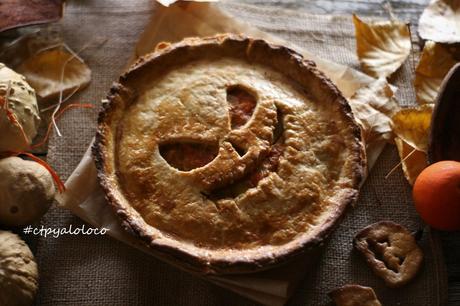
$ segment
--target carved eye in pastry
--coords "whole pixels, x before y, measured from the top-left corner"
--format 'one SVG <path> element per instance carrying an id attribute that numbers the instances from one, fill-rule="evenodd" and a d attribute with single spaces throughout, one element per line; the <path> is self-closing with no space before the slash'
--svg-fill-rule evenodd
<path id="1" fill-rule="evenodd" d="M 189 171 L 206 165 L 212 161 L 217 156 L 219 149 L 218 143 L 211 144 L 192 140 L 183 140 L 163 143 L 159 147 L 160 153 L 165 160 L 172 166 L 182 171 Z M 241 86 L 235 86 L 229 86 L 226 91 L 226 96 L 228 104 L 229 120 L 231 129 L 240 129 L 249 121 L 253 114 L 257 103 L 257 97 L 247 89 Z M 246 152 L 241 146 L 231 143 L 234 150 L 242 157 Z"/>
<path id="2" fill-rule="evenodd" d="M 229 108 L 230 121 L 232 129 L 236 129 L 241 127 L 247 123 L 252 116 L 257 103 L 256 97 L 246 89 L 240 86 L 232 86 L 227 88 L 226 95 Z"/>
<path id="3" fill-rule="evenodd" d="M 205 184 L 205 195 L 214 199 L 236 196 L 249 188 L 256 186 L 259 181 L 270 173 L 276 170 L 283 149 L 281 137 L 282 133 L 282 122 L 281 113 L 272 102 L 262 106 L 262 114 L 255 116 L 256 107 L 258 103 L 256 94 L 250 89 L 240 85 L 231 85 L 226 88 L 226 98 L 228 109 L 229 132 L 224 138 L 220 144 L 218 142 L 210 143 L 193 139 L 183 139 L 161 143 L 159 149 L 161 156 L 167 161 L 169 165 L 181 171 L 189 171 L 209 165 L 209 171 L 203 170 L 207 175 L 202 177 Z M 214 175 L 212 171 L 217 172 L 219 176 Z M 227 169 L 225 174 L 221 169 Z M 220 151 L 220 158 L 216 159 Z M 267 129 L 270 133 L 266 133 Z"/>

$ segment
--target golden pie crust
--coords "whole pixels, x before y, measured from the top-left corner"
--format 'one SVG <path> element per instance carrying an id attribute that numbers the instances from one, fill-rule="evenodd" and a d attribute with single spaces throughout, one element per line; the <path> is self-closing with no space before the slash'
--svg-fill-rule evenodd
<path id="1" fill-rule="evenodd" d="M 97 135 L 93 149 L 99 178 L 107 199 L 128 231 L 141 238 L 162 257 L 192 271 L 215 274 L 243 273 L 269 268 L 317 247 L 329 235 L 349 204 L 356 200 L 365 169 L 365 159 L 360 130 L 354 119 L 347 101 L 333 84 L 309 61 L 288 48 L 237 35 L 224 34 L 208 38 L 190 38 L 174 44 L 160 44 L 156 51 L 142 58 L 123 74 L 113 86 L 99 117 Z"/>

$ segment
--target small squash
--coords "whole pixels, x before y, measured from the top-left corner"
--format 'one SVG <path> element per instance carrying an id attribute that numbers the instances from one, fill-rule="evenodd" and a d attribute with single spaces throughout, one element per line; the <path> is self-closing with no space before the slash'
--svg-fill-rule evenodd
<path id="1" fill-rule="evenodd" d="M 35 296 L 38 288 L 38 271 L 34 256 L 25 242 L 18 236 L 8 231 L 0 231 L 0 305 L 5 306 L 23 306 L 32 305 Z"/>
<path id="2" fill-rule="evenodd" d="M 0 152 L 13 151 L 20 151 L 28 149 L 37 133 L 40 122 L 39 111 L 36 97 L 34 89 L 27 83 L 25 77 L 8 68 L 4 64 L 0 63 L 0 129 L 1 133 L 0 142 Z"/>
<path id="3" fill-rule="evenodd" d="M 9 157 L 0 160 L 0 224 L 8 226 L 22 226 L 27 225 L 39 220 L 48 210 L 53 201 L 55 193 L 55 188 L 53 178 L 46 168 L 36 162 L 32 161 L 24 160 L 18 157 Z"/>

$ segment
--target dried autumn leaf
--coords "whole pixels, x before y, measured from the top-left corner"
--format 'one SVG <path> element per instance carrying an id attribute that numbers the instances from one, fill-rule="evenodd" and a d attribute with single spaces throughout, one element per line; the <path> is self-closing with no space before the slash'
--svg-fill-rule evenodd
<path id="1" fill-rule="evenodd" d="M 394 98 L 394 93 L 385 78 L 381 78 L 370 84 L 369 85 L 358 90 L 349 102 L 355 116 L 362 128 L 364 137 L 367 144 L 377 141 L 383 140 L 387 141 L 392 139 L 392 117 L 399 109 L 399 105 Z"/>
<path id="2" fill-rule="evenodd" d="M 91 71 L 85 63 L 79 58 L 61 46 L 55 48 L 44 50 L 34 55 L 23 62 L 16 70 L 25 76 L 29 83 L 36 91 L 37 95 L 46 100 L 58 97 L 62 89 L 64 96 L 70 93 L 83 88 L 88 85 L 91 79 Z"/>
<path id="3" fill-rule="evenodd" d="M 409 55 L 411 50 L 411 44 L 410 33 L 408 25 L 402 22 L 395 20 L 378 22 L 366 23 L 361 20 L 355 15 L 353 15 L 353 20 L 355 27 L 357 47 L 357 54 L 363 70 L 368 74 L 374 77 L 388 77 L 400 67 Z"/>
<path id="4" fill-rule="evenodd" d="M 33 30 L 22 35 L 18 38 L 4 46 L 0 47 L 0 62 L 6 63 L 10 66 L 15 68 L 22 62 L 34 54 L 39 50 L 45 49 L 47 47 L 62 44 L 62 36 L 58 26 L 50 26 L 43 27 L 38 30 Z"/>
<path id="5" fill-rule="evenodd" d="M 394 98 L 394 93 L 384 77 L 371 83 L 367 86 L 361 88 L 350 98 L 349 102 L 357 121 L 361 126 L 363 138 L 366 145 L 366 152 L 369 169 L 371 169 L 381 152 L 387 141 L 392 140 L 392 134 L 391 117 L 399 110 L 399 106 L 397 102 Z"/>
<path id="6" fill-rule="evenodd" d="M 423 169 L 424 169 L 428 166 L 427 157 L 426 153 L 415 149 L 397 136 L 394 140 L 397 147 L 401 162 L 404 175 L 410 184 L 413 185 L 416 179 Z"/>
<path id="7" fill-rule="evenodd" d="M 416 90 L 417 101 L 421 104 L 434 103 L 443 80 L 450 68 L 454 66 L 457 61 L 455 56 L 460 53 L 459 47 L 440 44 L 428 40 L 425 45 L 421 55 L 420 60 L 416 69 L 416 73 L 414 82 L 414 86 Z"/>
<path id="8" fill-rule="evenodd" d="M 2 0 L 0 3 L 0 32 L 18 27 L 36 24 L 40 24 L 58 21 L 62 17 L 63 11 L 63 6 L 64 2 L 61 0 L 36 0 L 32 1 L 28 0 Z"/>
<path id="9" fill-rule="evenodd" d="M 427 152 L 428 146 L 429 131 L 433 107 L 432 105 L 424 105 L 419 108 L 414 108 L 402 109 L 392 117 L 393 125 L 393 131 L 396 135 L 398 137 L 412 147 L 419 151 Z"/>
<path id="10" fill-rule="evenodd" d="M 434 0 L 427 6 L 420 17 L 418 31 L 421 38 L 441 43 L 453 43 L 460 42 L 460 1 L 456 0 Z"/>

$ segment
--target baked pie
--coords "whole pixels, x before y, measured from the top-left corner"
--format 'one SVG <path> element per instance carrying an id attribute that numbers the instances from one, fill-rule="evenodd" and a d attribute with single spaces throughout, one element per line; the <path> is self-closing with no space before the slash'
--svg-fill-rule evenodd
<path id="1" fill-rule="evenodd" d="M 314 248 L 323 241 L 343 214 L 346 207 L 356 199 L 365 168 L 365 160 L 360 130 L 353 118 L 349 105 L 339 91 L 314 65 L 290 49 L 261 40 L 228 34 L 207 38 L 190 38 L 174 44 L 160 43 L 154 52 L 142 58 L 123 74 L 113 86 L 99 118 L 97 135 L 93 150 L 100 180 L 108 202 L 115 210 L 126 229 L 144 240 L 165 259 L 181 263 L 183 267 L 205 273 L 238 273 L 266 269 Z"/>

